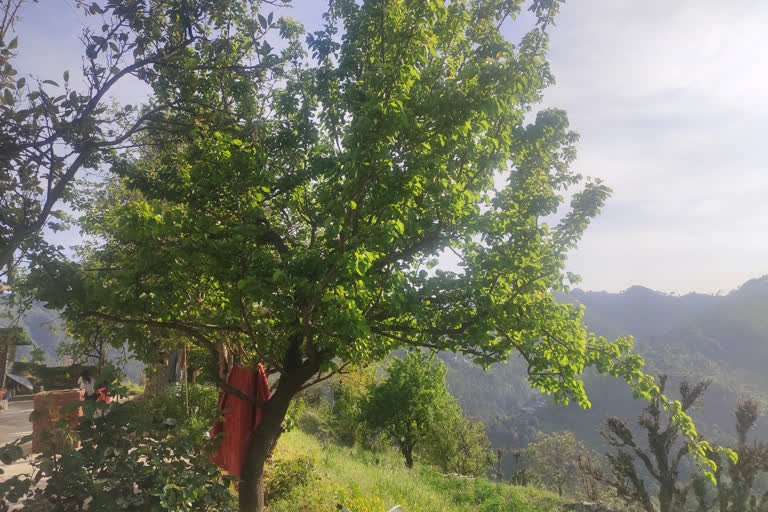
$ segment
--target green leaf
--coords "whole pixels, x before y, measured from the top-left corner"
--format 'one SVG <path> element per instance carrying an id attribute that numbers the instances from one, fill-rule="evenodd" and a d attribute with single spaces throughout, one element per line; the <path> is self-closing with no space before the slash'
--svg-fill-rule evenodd
<path id="1" fill-rule="evenodd" d="M 23 77 L 16 82 L 16 88 L 18 89 L 22 89 L 24 86 L 26 82 L 26 79 Z"/>
<path id="2" fill-rule="evenodd" d="M 13 95 L 10 90 L 10 89 L 6 88 L 3 93 L 3 103 L 10 106 L 14 103 L 14 99 Z"/>
<path id="3" fill-rule="evenodd" d="M 64 82 L 68 82 L 69 81 L 70 75 L 69 70 L 65 70 L 63 73 L 63 78 Z"/>
<path id="4" fill-rule="evenodd" d="M 8 45 L 8 49 L 12 49 L 10 50 L 17 48 L 18 42 L 18 37 L 15 37 Z"/>
<path id="5" fill-rule="evenodd" d="M 56 82 L 52 80 L 43 80 L 42 83 L 52 85 L 56 87 L 59 87 L 59 84 Z"/>

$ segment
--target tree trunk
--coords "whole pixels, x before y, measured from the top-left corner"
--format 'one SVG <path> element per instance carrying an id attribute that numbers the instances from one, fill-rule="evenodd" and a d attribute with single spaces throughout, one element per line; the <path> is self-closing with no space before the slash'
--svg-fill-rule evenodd
<path id="1" fill-rule="evenodd" d="M 405 458 L 405 461 L 407 468 L 412 469 L 414 461 L 413 460 L 412 451 L 413 451 L 412 447 L 407 445 L 403 445 L 401 449 L 402 454 Z"/>
<path id="2" fill-rule="evenodd" d="M 674 499 L 674 482 L 670 486 L 670 482 L 666 482 L 662 481 L 658 497 L 659 501 L 659 508 L 660 512 L 674 512 L 672 507 Z"/>
<path id="3" fill-rule="evenodd" d="M 286 415 L 291 400 L 299 392 L 306 379 L 292 377 L 281 378 L 278 387 L 274 394 L 262 409 L 262 421 L 253 433 L 249 442 L 241 474 L 242 481 L 239 488 L 239 512 L 261 512 L 265 507 L 264 494 L 264 466 L 275 447 L 282 431 L 282 423 Z"/>

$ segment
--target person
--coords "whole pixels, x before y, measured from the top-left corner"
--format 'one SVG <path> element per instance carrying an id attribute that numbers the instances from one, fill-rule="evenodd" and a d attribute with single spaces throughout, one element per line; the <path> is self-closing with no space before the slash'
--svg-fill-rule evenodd
<path id="1" fill-rule="evenodd" d="M 97 396 L 94 388 L 95 384 L 94 378 L 90 376 L 88 369 L 83 369 L 80 376 L 77 381 L 79 388 L 85 391 L 85 398 L 88 400 L 94 400 Z"/>

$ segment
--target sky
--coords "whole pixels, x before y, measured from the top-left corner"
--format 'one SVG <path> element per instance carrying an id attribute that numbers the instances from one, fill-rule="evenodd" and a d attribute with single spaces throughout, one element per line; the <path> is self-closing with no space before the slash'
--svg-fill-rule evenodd
<path id="1" fill-rule="evenodd" d="M 617 292 L 637 284 L 672 294 L 728 292 L 749 279 L 768 274 L 768 165 L 768 57 L 768 3 L 763 0 L 643 0 L 570 0 L 563 5 L 555 27 L 551 27 L 550 62 L 558 83 L 546 92 L 542 106 L 566 109 L 573 129 L 580 133 L 579 156 L 573 167 L 582 174 L 603 179 L 614 192 L 600 216 L 593 221 L 580 245 L 569 257 L 568 270 L 582 275 L 581 289 Z M 27 6 L 18 28 L 21 55 L 16 67 L 43 78 L 58 79 L 65 68 L 76 78 L 82 49 L 78 39 L 85 20 L 74 0 L 47 0 Z M 288 14 L 313 30 L 317 28 L 325 2 L 318 0 L 295 0 Z M 126 82 L 115 93 L 122 103 L 136 103 L 146 96 L 146 90 Z M 520 23 L 503 28 L 511 41 L 517 41 L 521 32 Z M 59 243 L 72 242 L 71 235 Z"/>

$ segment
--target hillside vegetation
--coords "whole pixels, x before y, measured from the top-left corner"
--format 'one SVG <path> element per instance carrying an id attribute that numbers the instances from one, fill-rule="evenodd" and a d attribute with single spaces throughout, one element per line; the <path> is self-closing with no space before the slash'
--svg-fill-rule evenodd
<path id="1" fill-rule="evenodd" d="M 752 397 L 768 404 L 768 374 L 764 370 L 768 357 L 768 275 L 748 282 L 726 295 L 687 294 L 683 296 L 669 295 L 639 286 L 632 287 L 621 293 L 593 292 L 577 290 L 558 298 L 562 301 L 577 302 L 585 306 L 584 322 L 590 332 L 610 338 L 631 334 L 635 340 L 635 348 L 645 359 L 648 374 L 668 374 L 674 384 L 685 378 L 694 381 L 707 378 L 713 381 L 695 414 L 697 428 L 714 439 L 733 438 L 732 415 L 736 403 L 741 399 Z M 514 358 L 508 363 L 495 365 L 486 373 L 454 354 L 444 354 L 442 358 L 448 367 L 447 380 L 452 393 L 458 397 L 466 414 L 483 419 L 494 446 L 506 448 L 523 448 L 539 430 L 551 432 L 569 429 L 594 448 L 605 448 L 597 429 L 606 415 L 615 415 L 627 418 L 636 417 L 646 404 L 642 401 L 634 400 L 628 387 L 615 379 L 590 373 L 585 374 L 585 384 L 593 407 L 586 411 L 574 405 L 565 407 L 554 405 L 549 397 L 528 387 L 524 363 Z M 768 432 L 768 422 L 763 418 L 756 426 L 757 435 L 764 438 Z"/>
<path id="2" fill-rule="evenodd" d="M 339 502 L 354 512 L 383 512 L 396 505 L 402 505 L 407 512 L 458 512 L 463 511 L 504 512 L 538 512 L 567 510 L 565 501 L 550 492 L 528 487 L 492 482 L 485 478 L 467 478 L 443 476 L 434 468 L 418 463 L 410 470 L 406 468 L 400 455 L 394 450 L 384 449 L 375 453 L 362 448 L 350 448 L 322 440 L 299 429 L 281 437 L 271 471 L 277 466 L 300 465 L 297 461 L 308 460 L 315 468 L 317 476 L 303 484 L 292 488 L 269 505 L 270 512 L 326 512 L 334 509 Z"/>

